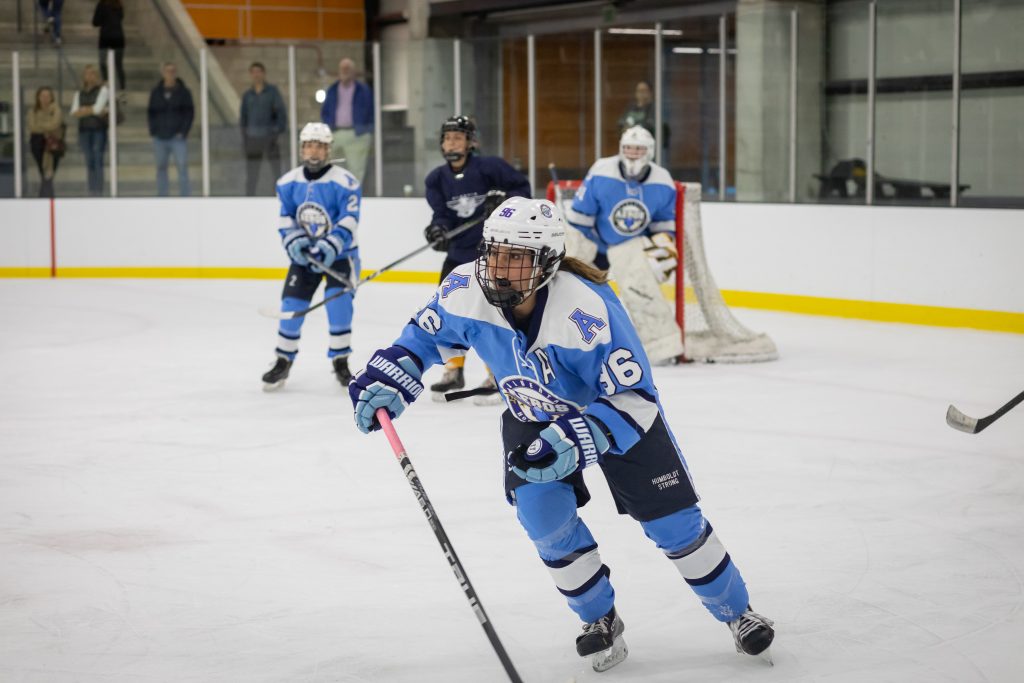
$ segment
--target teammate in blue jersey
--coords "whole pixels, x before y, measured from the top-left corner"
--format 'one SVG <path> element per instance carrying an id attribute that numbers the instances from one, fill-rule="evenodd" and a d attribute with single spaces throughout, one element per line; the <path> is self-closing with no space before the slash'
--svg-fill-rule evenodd
<path id="1" fill-rule="evenodd" d="M 299 136 L 303 164 L 278 179 L 276 188 L 280 203 L 280 219 L 279 230 L 284 248 L 292 262 L 289 268 L 282 293 L 281 311 L 295 311 L 307 308 L 322 279 L 326 279 L 325 297 L 329 297 L 357 281 L 360 273 L 357 233 L 362 193 L 360 183 L 353 174 L 330 162 L 332 134 L 327 124 L 313 122 L 305 124 Z M 344 387 L 351 379 L 348 361 L 352 324 L 354 291 L 326 303 L 330 337 L 327 354 L 337 379 Z M 274 366 L 262 376 L 265 391 L 276 390 L 284 384 L 296 356 L 304 317 L 280 321 Z M 349 281 L 342 281 L 324 272 L 318 265 L 322 264 Z"/>
<path id="2" fill-rule="evenodd" d="M 599 159 L 591 168 L 566 211 L 566 218 L 574 230 L 568 235 L 569 253 L 602 268 L 610 268 L 650 359 L 654 362 L 668 361 L 683 355 L 682 334 L 674 319 L 675 311 L 661 293 L 660 285 L 673 275 L 678 259 L 675 238 L 676 221 L 675 208 L 677 192 L 674 182 L 667 170 L 653 162 L 655 140 L 644 127 L 635 126 L 626 130 L 620 138 L 620 155 Z"/>
<path id="3" fill-rule="evenodd" d="M 440 274 L 441 282 L 455 266 L 475 260 L 482 235 L 482 225 L 478 225 L 449 240 L 446 233 L 462 223 L 486 217 L 508 196 L 531 197 L 528 179 L 499 157 L 479 156 L 477 131 L 473 120 L 462 114 L 447 119 L 441 126 L 440 145 L 446 163 L 434 169 L 426 178 L 426 198 L 433 212 L 431 224 L 423 231 L 427 241 L 434 243 L 436 250 L 448 252 Z M 445 373 L 441 380 L 431 386 L 434 397 L 443 401 L 443 393 L 464 387 L 464 356 L 460 353 L 446 359 Z M 474 400 L 478 403 L 500 403 L 491 374 Z"/>
<path id="4" fill-rule="evenodd" d="M 738 651 L 756 656 L 766 651 L 774 637 L 773 623 L 750 609 L 747 589 L 736 565 L 702 513 L 688 468 L 663 413 L 648 359 L 625 310 L 605 280 L 605 273 L 564 254 L 565 224 L 557 206 L 545 200 L 509 198 L 485 222 L 480 257 L 454 269 L 390 347 L 374 352 L 366 368 L 349 386 L 357 427 L 365 433 L 380 428 L 374 412 L 382 407 L 395 419 L 422 391 L 421 374 L 451 349 L 473 347 L 494 371 L 507 406 L 500 427 L 506 460 L 505 493 L 555 584 L 584 625 L 576 650 L 600 672 L 625 659 L 624 625 L 615 608 L 615 593 L 593 536 L 576 511 L 590 499 L 582 470 L 591 465 L 601 467 L 620 513 L 631 515 L 673 564 L 714 618 L 728 625 Z"/>

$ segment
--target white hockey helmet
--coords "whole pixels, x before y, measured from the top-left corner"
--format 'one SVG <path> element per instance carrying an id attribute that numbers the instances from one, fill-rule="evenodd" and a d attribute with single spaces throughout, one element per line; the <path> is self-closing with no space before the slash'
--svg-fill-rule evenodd
<path id="1" fill-rule="evenodd" d="M 511 197 L 498 206 L 485 221 L 479 257 L 476 262 L 476 277 L 488 302 L 500 308 L 511 308 L 521 303 L 551 280 L 565 255 L 565 239 L 566 223 L 559 208 L 549 200 Z"/>
<path id="2" fill-rule="evenodd" d="M 627 179 L 637 179 L 642 176 L 653 160 L 655 147 L 655 140 L 651 133 L 640 125 L 630 127 L 624 131 L 620 139 L 619 156 L 623 176 Z M 625 151 L 626 146 L 633 147 L 642 147 L 645 151 L 637 158 L 630 158 Z"/>
<path id="3" fill-rule="evenodd" d="M 318 156 L 307 157 L 300 149 L 300 154 L 303 166 L 312 174 L 322 170 L 330 163 L 331 151 L 333 136 L 329 126 L 321 122 L 309 122 L 303 126 L 299 136 L 300 148 L 307 142 L 313 142 L 327 145 L 327 151 L 322 157 Z"/>

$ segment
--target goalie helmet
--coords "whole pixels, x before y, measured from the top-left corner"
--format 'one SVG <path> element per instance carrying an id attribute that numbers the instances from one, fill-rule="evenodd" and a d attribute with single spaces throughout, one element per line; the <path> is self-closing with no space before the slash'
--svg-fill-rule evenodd
<path id="1" fill-rule="evenodd" d="M 474 122 L 470 117 L 463 115 L 454 115 L 445 120 L 441 127 L 439 137 L 439 143 L 442 147 L 442 154 L 447 161 L 452 162 L 456 162 L 475 151 L 477 146 L 477 130 Z M 461 132 L 466 136 L 467 150 L 465 154 L 461 153 L 446 153 L 443 148 L 444 139 L 447 132 Z"/>
<path id="2" fill-rule="evenodd" d="M 654 156 L 655 142 L 654 138 L 649 131 L 641 126 L 634 126 L 624 131 L 620 139 L 620 151 L 619 155 L 621 172 L 626 180 L 635 180 L 641 178 L 648 168 Z M 637 158 L 631 158 L 627 155 L 626 147 L 640 147 L 644 149 L 643 153 Z"/>
<path id="3" fill-rule="evenodd" d="M 327 150 L 322 159 L 318 158 L 307 159 L 303 153 L 302 157 L 302 162 L 305 168 L 314 173 L 322 169 L 330 163 L 330 149 L 333 142 L 333 136 L 329 126 L 321 122 L 308 122 L 302 129 L 299 136 L 300 147 L 307 142 L 313 142 L 327 145 Z"/>
<path id="4" fill-rule="evenodd" d="M 498 206 L 485 221 L 479 256 L 476 262 L 476 278 L 490 304 L 500 308 L 511 308 L 520 304 L 551 281 L 565 255 L 565 237 L 566 223 L 558 207 L 548 200 L 511 197 Z"/>

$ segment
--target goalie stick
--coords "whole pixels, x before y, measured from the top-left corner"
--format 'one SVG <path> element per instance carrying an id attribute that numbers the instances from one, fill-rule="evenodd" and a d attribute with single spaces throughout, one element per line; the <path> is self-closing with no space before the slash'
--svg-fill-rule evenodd
<path id="1" fill-rule="evenodd" d="M 504 648 L 475 591 L 435 511 L 399 437 L 390 419 L 386 409 L 381 408 L 376 411 L 376 416 L 425 516 L 439 543 L 448 562 L 468 601 L 509 678 L 512 683 L 523 683 Z"/>
<path id="2" fill-rule="evenodd" d="M 327 274 L 348 285 L 340 290 L 306 309 L 297 311 L 280 311 L 278 307 L 262 306 L 257 310 L 260 314 L 270 318 L 281 320 L 288 320 L 304 316 L 333 300 L 356 289 L 360 286 L 378 277 L 398 265 L 435 245 L 436 241 L 429 242 L 362 278 L 352 285 L 350 280 L 317 262 L 318 267 L 322 268 Z M 449 239 L 465 232 L 482 221 L 485 216 L 481 216 L 458 226 L 446 235 Z"/>
<path id="3" fill-rule="evenodd" d="M 966 415 L 951 404 L 947 410 L 946 421 L 949 426 L 960 431 L 972 434 L 979 433 L 1020 403 L 1024 402 L 1024 392 L 1021 392 L 991 415 L 981 418 L 973 418 Z"/>

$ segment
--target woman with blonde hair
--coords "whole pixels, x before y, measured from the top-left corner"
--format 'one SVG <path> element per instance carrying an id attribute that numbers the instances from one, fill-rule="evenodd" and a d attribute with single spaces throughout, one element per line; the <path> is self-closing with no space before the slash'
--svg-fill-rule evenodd
<path id="1" fill-rule="evenodd" d="M 107 141 L 107 120 L 105 116 L 109 95 L 108 89 L 102 82 L 100 74 L 95 65 L 84 66 L 82 75 L 83 83 L 81 90 L 75 94 L 70 112 L 78 121 L 79 145 L 85 157 L 87 170 L 89 195 L 100 196 L 103 190 L 103 159 Z"/>
<path id="2" fill-rule="evenodd" d="M 37 89 L 34 106 L 29 110 L 27 119 L 30 136 L 29 143 L 31 151 L 39 169 L 41 181 L 39 197 L 54 197 L 54 176 L 60 159 L 64 153 L 64 133 L 65 127 L 61 110 L 56 103 L 53 90 L 46 85 Z"/>

